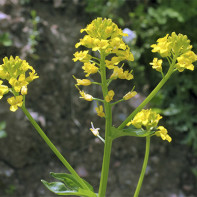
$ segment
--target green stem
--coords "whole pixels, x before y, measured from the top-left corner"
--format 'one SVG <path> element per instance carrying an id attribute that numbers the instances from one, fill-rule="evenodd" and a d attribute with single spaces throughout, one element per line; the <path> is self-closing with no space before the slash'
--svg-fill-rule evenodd
<path id="1" fill-rule="evenodd" d="M 107 185 L 108 175 L 109 171 L 110 159 L 112 143 L 111 131 L 112 123 L 112 119 L 111 104 L 104 101 L 105 115 L 106 122 L 105 123 L 105 141 L 104 152 L 102 168 L 100 183 L 99 190 L 99 197 L 105 197 Z M 107 95 L 108 91 L 106 76 L 105 57 L 103 53 L 101 51 L 101 63 L 100 68 L 101 74 L 102 90 L 104 99 L 106 95 Z"/>
<path id="2" fill-rule="evenodd" d="M 117 128 L 119 129 L 123 129 L 129 121 L 133 119 L 136 114 L 142 109 L 143 109 L 146 104 L 153 98 L 166 82 L 169 78 L 173 72 L 173 66 L 171 66 L 167 73 L 157 86 L 155 88 L 142 103 L 127 117 L 125 121 L 123 121 L 121 125 Z"/>
<path id="3" fill-rule="evenodd" d="M 147 165 L 149 156 L 150 144 L 150 136 L 147 136 L 146 139 L 146 148 L 144 160 L 143 165 L 140 176 L 137 187 L 135 192 L 134 197 L 138 197 L 142 184 L 146 170 Z"/>
<path id="4" fill-rule="evenodd" d="M 33 118 L 25 107 L 24 104 L 21 108 L 31 123 L 37 131 L 42 138 L 47 144 L 54 153 L 59 159 L 72 175 L 76 178 L 83 188 L 89 190 L 89 188 L 88 187 L 76 172 L 70 165 L 62 155 L 57 149 L 54 145 L 46 135 L 37 123 Z"/>

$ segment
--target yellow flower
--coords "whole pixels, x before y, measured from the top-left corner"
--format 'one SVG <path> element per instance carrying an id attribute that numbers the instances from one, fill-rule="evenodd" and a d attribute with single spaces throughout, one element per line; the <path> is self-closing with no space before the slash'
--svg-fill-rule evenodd
<path id="1" fill-rule="evenodd" d="M 80 93 L 81 97 L 79 98 L 82 98 L 87 101 L 92 101 L 93 99 L 93 97 L 89 94 L 87 94 L 83 91 L 78 92 Z"/>
<path id="2" fill-rule="evenodd" d="M 28 84 L 28 82 L 27 82 L 24 74 L 21 74 L 18 79 L 14 78 L 11 78 L 9 81 L 10 85 L 12 85 L 12 86 L 16 92 L 20 92 L 20 91 L 22 87 L 23 86 L 27 86 Z"/>
<path id="3" fill-rule="evenodd" d="M 77 85 L 76 83 L 77 87 L 79 85 L 87 86 L 91 85 L 91 81 L 87 79 L 77 79 L 73 74 L 73 78 L 77 81 Z"/>
<path id="4" fill-rule="evenodd" d="M 162 60 L 160 59 L 159 61 L 158 58 L 154 58 L 153 60 L 154 61 L 149 64 L 152 65 L 152 68 L 157 70 L 158 72 L 162 72 Z"/>
<path id="5" fill-rule="evenodd" d="M 16 92 L 20 92 L 22 87 L 25 86 L 25 87 L 32 81 L 38 77 L 35 71 L 32 66 L 30 66 L 25 60 L 21 60 L 17 55 L 14 59 L 12 56 L 8 59 L 7 57 L 3 58 L 3 63 L 4 64 L 0 65 L 0 78 L 7 80 L 14 90 Z M 25 73 L 30 70 L 32 72 L 29 72 L 29 76 Z M 24 89 L 23 92 L 24 94 Z"/>
<path id="6" fill-rule="evenodd" d="M 152 49 L 152 52 L 156 52 L 160 53 L 161 56 L 164 57 L 172 56 L 179 57 L 184 54 L 190 51 L 191 51 L 192 47 L 190 44 L 190 40 L 188 39 L 186 35 L 178 34 L 178 35 L 174 32 L 173 31 L 170 37 L 168 33 L 165 37 L 157 39 L 157 44 L 154 44 L 150 46 L 154 49 Z M 192 67 L 193 66 L 190 66 L 190 71 Z"/>
<path id="7" fill-rule="evenodd" d="M 176 68 L 177 68 L 179 72 L 181 72 L 185 69 L 188 69 L 193 71 L 194 69 L 194 65 L 192 63 L 196 61 L 197 61 L 197 56 L 193 51 L 189 51 L 183 54 L 179 57 L 177 59 L 178 63 L 176 64 Z"/>
<path id="8" fill-rule="evenodd" d="M 172 140 L 172 138 L 167 134 L 167 132 L 168 134 L 167 129 L 166 130 L 163 126 L 159 126 L 158 128 L 159 130 L 155 132 L 155 135 L 162 138 L 164 140 L 168 140 L 166 141 L 171 142 Z"/>
<path id="9" fill-rule="evenodd" d="M 19 108 L 17 107 L 22 107 L 23 101 L 23 97 L 21 94 L 20 96 L 12 97 L 7 99 L 8 103 L 12 106 L 10 106 L 10 110 L 14 112 Z"/>
<path id="10" fill-rule="evenodd" d="M 89 63 L 91 62 L 87 63 L 84 63 L 84 66 L 81 68 L 83 69 L 85 73 L 87 73 L 85 76 L 87 77 L 91 74 L 97 73 L 98 71 L 98 67 L 95 66 L 95 63 Z"/>
<path id="11" fill-rule="evenodd" d="M 94 51 L 104 52 L 106 56 L 111 54 L 115 55 L 114 57 L 118 58 L 118 62 L 117 65 L 120 61 L 127 60 L 132 61 L 134 60 L 133 55 L 130 51 L 129 47 L 123 42 L 122 37 L 127 35 L 122 32 L 115 23 L 113 23 L 111 19 L 106 19 L 98 18 L 94 20 L 86 27 L 87 28 L 81 30 L 81 33 L 85 31 L 88 35 L 85 35 L 81 40 L 80 38 L 80 42 L 76 44 L 76 48 L 77 48 L 81 45 L 86 46 L 84 47 L 91 48 L 93 52 Z M 109 65 L 109 69 L 111 69 L 111 65 L 112 67 L 114 62 Z M 79 59 L 73 58 L 74 62 L 75 61 Z M 108 64 L 105 65 L 108 66 Z"/>
<path id="12" fill-rule="evenodd" d="M 133 75 L 130 73 L 133 71 L 128 72 L 130 71 L 124 71 L 121 66 L 121 68 L 117 67 L 119 66 L 114 66 L 114 70 L 111 76 L 109 77 L 112 79 L 117 79 L 117 78 L 129 80 L 133 79 Z"/>
<path id="13" fill-rule="evenodd" d="M 3 95 L 7 93 L 8 91 L 8 87 L 6 85 L 2 85 L 3 81 L 1 79 L 0 82 L 0 100 L 3 96 Z"/>
<path id="14" fill-rule="evenodd" d="M 159 43 L 151 45 L 152 49 L 153 47 L 152 52 L 159 52 L 162 57 L 166 57 L 172 55 L 170 54 L 171 48 L 171 42 L 168 42 L 168 39 L 169 35 L 168 33 L 165 37 L 161 38 L 160 38 L 156 41 Z"/>
<path id="15" fill-rule="evenodd" d="M 137 93 L 136 91 L 131 91 L 127 93 L 123 98 L 124 100 L 128 100 L 134 97 Z"/>
<path id="16" fill-rule="evenodd" d="M 26 79 L 27 82 L 29 83 L 33 81 L 35 79 L 40 77 L 38 76 L 37 75 L 37 74 L 33 68 L 32 72 L 29 72 L 29 75 Z"/>
<path id="17" fill-rule="evenodd" d="M 103 111 L 103 106 L 101 105 L 95 108 L 95 109 L 97 113 L 97 115 L 101 117 L 105 117 L 105 113 Z"/>
<path id="18" fill-rule="evenodd" d="M 95 39 L 93 43 L 92 50 L 95 51 L 105 49 L 109 46 L 108 40 L 105 40 L 101 39 L 103 40 Z"/>
<path id="19" fill-rule="evenodd" d="M 113 90 L 109 90 L 111 91 L 108 91 L 108 93 L 105 97 L 105 101 L 107 102 L 111 102 L 109 101 L 113 100 L 113 98 L 115 94 Z"/>
<path id="20" fill-rule="evenodd" d="M 74 63 L 75 62 L 79 60 L 79 61 L 84 62 L 89 62 L 89 60 L 93 57 L 87 53 L 90 51 L 87 50 L 85 51 L 76 52 L 75 55 L 74 53 L 75 58 L 73 58 Z"/>
<path id="21" fill-rule="evenodd" d="M 91 81 L 87 79 L 77 79 L 77 84 L 75 85 L 80 85 L 87 86 L 91 85 Z"/>
<path id="22" fill-rule="evenodd" d="M 161 116 L 155 112 L 154 112 L 150 109 L 145 110 L 145 109 L 142 110 L 135 115 L 134 119 L 127 124 L 128 127 L 131 124 L 135 126 L 136 128 L 140 128 L 144 127 L 147 129 L 145 130 L 150 130 L 155 127 L 156 127 L 159 121 L 162 117 L 163 116 Z"/>

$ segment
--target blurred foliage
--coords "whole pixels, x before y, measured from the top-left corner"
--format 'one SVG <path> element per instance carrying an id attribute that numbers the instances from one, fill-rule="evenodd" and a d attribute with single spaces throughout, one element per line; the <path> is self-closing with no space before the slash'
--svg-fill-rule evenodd
<path id="1" fill-rule="evenodd" d="M 29 4 L 31 0 L 20 0 L 20 4 L 22 5 Z"/>
<path id="2" fill-rule="evenodd" d="M 3 122 L 0 122 L 0 138 L 8 137 L 7 136 L 7 134 L 5 130 L 6 126 L 6 122 L 5 121 L 1 121 Z"/>
<path id="3" fill-rule="evenodd" d="M 156 41 L 159 37 L 163 37 L 168 33 L 175 31 L 177 33 L 181 33 L 187 35 L 193 46 L 193 51 L 197 53 L 197 43 L 196 39 L 197 31 L 197 0 L 172 0 L 138 0 L 128 1 L 114 0 L 116 1 L 108 0 L 94 0 L 96 1 L 86 0 L 87 4 L 86 11 L 98 15 L 96 16 L 109 17 L 116 21 L 120 26 L 129 28 L 135 32 L 137 36 L 135 43 L 130 43 L 130 46 L 135 58 L 135 62 L 128 63 L 134 70 L 135 79 L 136 89 L 142 91 L 148 87 L 150 92 L 155 87 L 161 78 L 160 73 L 154 72 L 149 65 L 155 55 L 151 51 L 150 45 L 156 43 Z M 171 125 L 177 131 L 185 133 L 185 137 L 183 141 L 185 143 L 192 146 L 193 150 L 197 153 L 197 133 L 195 128 L 197 124 L 197 76 L 197 72 L 186 71 L 182 73 L 175 73 L 165 86 L 154 99 L 151 103 L 152 106 L 156 108 L 161 108 L 160 113 L 166 116 L 171 116 L 167 119 L 167 123 Z M 164 73 L 167 68 L 167 62 L 164 62 Z"/>
<path id="4" fill-rule="evenodd" d="M 31 20 L 32 28 L 29 33 L 28 44 L 30 47 L 30 54 L 34 54 L 34 57 L 35 55 L 34 53 L 36 52 L 36 47 L 38 43 L 39 37 L 38 24 L 40 21 L 40 19 L 35 10 L 33 10 L 31 11 L 31 15 L 32 19 Z"/>
<path id="5" fill-rule="evenodd" d="M 12 40 L 10 38 L 10 34 L 8 33 L 4 33 L 0 34 L 0 45 L 7 46 L 5 47 L 10 46 L 12 45 Z"/>

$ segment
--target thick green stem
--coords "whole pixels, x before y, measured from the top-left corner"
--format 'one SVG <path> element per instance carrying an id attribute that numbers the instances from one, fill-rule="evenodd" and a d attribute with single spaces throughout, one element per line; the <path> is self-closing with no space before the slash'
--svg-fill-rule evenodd
<path id="1" fill-rule="evenodd" d="M 110 159 L 112 143 L 111 131 L 112 123 L 112 119 L 111 104 L 104 101 L 105 115 L 106 120 L 105 127 L 105 141 L 104 152 L 102 168 L 100 183 L 99 190 L 99 197 L 105 197 L 106 190 L 107 186 L 108 175 L 109 171 Z M 106 76 L 106 71 L 105 62 L 105 57 L 103 53 L 101 51 L 101 62 L 100 67 L 101 75 L 102 87 L 103 97 L 105 98 L 106 94 L 107 96 L 108 90 Z"/>
<path id="2" fill-rule="evenodd" d="M 33 118 L 25 107 L 24 104 L 21 108 L 31 123 L 37 131 L 42 138 L 47 144 L 54 153 L 59 159 L 72 175 L 76 178 L 83 188 L 89 190 L 89 188 L 88 187 L 76 172 L 70 165 L 62 155 L 57 149 L 54 145 L 46 135 L 37 123 Z"/>
<path id="3" fill-rule="evenodd" d="M 119 129 L 123 129 L 130 120 L 132 120 L 137 113 L 144 108 L 145 105 L 150 102 L 150 101 L 157 93 L 159 91 L 169 78 L 173 72 L 173 68 L 171 65 L 171 67 L 168 71 L 167 73 L 157 86 L 155 88 L 142 103 L 134 110 L 118 128 Z"/>
<path id="4" fill-rule="evenodd" d="M 134 197 L 138 197 L 142 184 L 146 170 L 147 165 L 149 156 L 150 144 L 150 136 L 147 136 L 146 139 L 146 148 L 144 160 L 143 165 L 140 176 L 137 187 L 135 192 Z"/>

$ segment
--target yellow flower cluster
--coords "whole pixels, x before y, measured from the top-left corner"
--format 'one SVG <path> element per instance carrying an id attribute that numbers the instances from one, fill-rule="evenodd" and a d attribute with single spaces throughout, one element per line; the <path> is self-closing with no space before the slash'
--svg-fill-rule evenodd
<path id="1" fill-rule="evenodd" d="M 157 127 L 159 120 L 163 117 L 158 114 L 150 109 L 144 110 L 146 109 L 143 109 L 135 115 L 134 119 L 127 124 L 127 126 L 131 125 L 131 124 L 135 126 L 136 128 L 140 129 L 140 128 L 144 129 L 144 128 L 148 131 L 150 131 Z M 171 142 L 172 139 L 171 138 L 167 133 L 167 131 L 163 126 L 159 126 L 157 129 L 159 130 L 154 133 L 154 135 L 155 135 L 162 138 L 163 140 L 167 140 L 167 141 Z"/>
<path id="2" fill-rule="evenodd" d="M 129 126 L 131 124 L 135 126 L 136 128 L 140 128 L 145 127 L 148 131 L 153 128 L 156 127 L 159 121 L 162 117 L 163 116 L 161 116 L 155 112 L 150 109 L 145 110 L 144 108 L 143 110 L 142 110 L 136 114 L 136 115 L 133 120 L 128 123 L 127 126 Z"/>
<path id="3" fill-rule="evenodd" d="M 131 53 L 130 49 L 124 42 L 122 38 L 124 36 L 129 36 L 126 34 L 124 34 L 122 30 L 118 28 L 118 26 L 114 23 L 113 23 L 111 19 L 107 19 L 97 18 L 90 23 L 86 28 L 81 30 L 81 33 L 86 32 L 86 35 L 74 46 L 77 48 L 80 46 L 85 46 L 93 51 L 97 51 L 101 54 L 102 53 L 105 58 L 103 63 L 102 61 L 102 67 L 104 63 L 104 66 L 109 69 L 113 71 L 110 77 L 111 80 L 120 79 L 124 79 L 129 80 L 133 79 L 133 75 L 132 75 L 131 71 L 125 70 L 121 67 L 118 66 L 119 63 L 126 60 L 131 61 L 135 60 L 132 53 Z M 101 71 L 101 59 L 100 59 L 89 54 L 91 50 L 85 50 L 83 51 L 75 52 L 73 60 L 74 62 L 79 61 L 83 63 L 82 69 L 83 69 L 86 77 L 88 77 L 92 74 L 94 74 Z M 105 101 L 110 102 L 113 98 L 113 96 L 107 95 Z M 86 85 L 81 81 L 77 80 L 77 85 Z M 106 57 L 110 55 L 110 58 Z"/>
<path id="4" fill-rule="evenodd" d="M 9 91 L 13 93 L 15 95 L 12 97 L 7 99 L 8 103 L 11 105 L 10 109 L 11 111 L 15 111 L 20 107 L 22 106 L 23 102 L 23 95 L 27 94 L 27 85 L 32 81 L 38 77 L 35 71 L 32 66 L 30 66 L 25 60 L 21 60 L 17 55 L 14 59 L 11 55 L 10 59 L 9 60 L 6 56 L 3 60 L 3 64 L 0 67 L 0 80 L 1 78 L 0 82 L 0 99 L 2 98 L 4 94 L 8 93 Z M 7 85 L 2 85 L 3 81 L 1 80 L 4 80 L 8 82 L 8 84 L 12 87 L 5 86 Z M 30 72 L 27 74 L 28 70 Z"/>
<path id="5" fill-rule="evenodd" d="M 157 52 L 163 57 L 168 57 L 173 58 L 175 57 L 177 62 L 176 67 L 176 69 L 180 72 L 181 72 L 185 69 L 194 70 L 194 66 L 192 63 L 196 61 L 197 61 L 197 56 L 192 50 L 191 52 L 192 46 L 191 44 L 190 46 L 190 41 L 187 37 L 186 35 L 178 34 L 178 35 L 174 32 L 173 31 L 170 37 L 168 33 L 165 37 L 157 39 L 157 44 L 154 44 L 150 46 L 154 49 L 152 49 L 152 52 Z M 153 60 L 153 63 L 150 64 L 153 66 L 154 70 L 155 69 L 160 72 L 162 72 L 160 70 L 162 69 L 160 60 L 156 61 Z"/>

